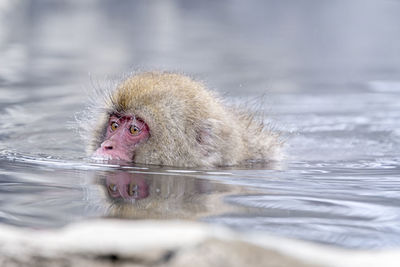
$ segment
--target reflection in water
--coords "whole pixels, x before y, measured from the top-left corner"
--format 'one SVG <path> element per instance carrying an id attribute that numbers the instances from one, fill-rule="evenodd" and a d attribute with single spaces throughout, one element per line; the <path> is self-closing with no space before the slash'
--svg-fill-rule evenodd
<path id="1" fill-rule="evenodd" d="M 149 197 L 149 189 L 148 182 L 145 180 L 143 175 L 139 174 L 131 174 L 127 172 L 117 172 L 119 173 L 114 173 L 106 177 L 106 187 L 110 196 L 114 200 L 122 199 L 125 200 L 129 200 L 133 201 L 137 199 L 141 199 Z"/>
<path id="2" fill-rule="evenodd" d="M 82 165 L 83 170 L 70 170 L 71 164 L 67 163 L 47 161 L 23 163 L 17 161 L 14 165 L 10 165 L 0 157 L 0 222 L 20 226 L 25 226 L 37 228 L 62 226 L 68 223 L 88 218 L 108 217 L 132 219 L 204 219 L 221 215 L 238 214 L 245 214 L 252 209 L 228 203 L 224 199 L 231 197 L 249 196 L 255 192 L 242 186 L 229 184 L 196 177 L 173 173 L 168 173 L 161 169 L 155 174 L 146 170 L 140 172 L 106 168 L 106 170 L 99 170 L 96 166 L 92 166 L 93 171 L 87 171 L 88 165 Z M 53 167 L 44 164 L 56 163 Z"/>
<path id="3" fill-rule="evenodd" d="M 133 173 L 122 171 L 117 171 L 113 172 L 106 172 L 97 179 L 104 187 L 110 204 L 107 211 L 107 216 L 123 218 L 146 219 L 195 219 L 202 218 L 206 216 L 215 216 L 220 214 L 234 211 L 239 212 L 244 211 L 240 208 L 229 205 L 224 202 L 224 198 L 233 194 L 244 193 L 244 190 L 238 186 L 226 185 L 186 176 Z M 247 190 L 249 194 L 252 190 Z"/>

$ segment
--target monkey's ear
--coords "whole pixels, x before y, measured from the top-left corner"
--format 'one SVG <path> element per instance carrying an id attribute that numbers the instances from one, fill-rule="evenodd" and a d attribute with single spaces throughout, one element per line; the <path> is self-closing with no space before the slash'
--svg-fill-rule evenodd
<path id="1" fill-rule="evenodd" d="M 204 121 L 198 129 L 197 133 L 196 140 L 199 146 L 201 153 L 204 157 L 204 164 L 208 165 L 212 162 L 217 162 L 220 160 L 216 141 L 219 138 L 215 132 L 218 127 L 220 122 L 212 119 L 207 119 L 209 120 Z"/>
<path id="2" fill-rule="evenodd" d="M 217 122 L 211 119 L 208 119 L 201 124 L 197 131 L 196 141 L 201 145 L 206 145 L 204 146 L 210 145 L 212 144 L 213 136 L 213 130 L 215 126 L 213 125 Z"/>
<path id="3" fill-rule="evenodd" d="M 204 128 L 200 129 L 199 129 L 197 133 L 196 140 L 200 145 L 204 145 L 209 143 L 211 139 L 210 134 L 210 129 Z"/>

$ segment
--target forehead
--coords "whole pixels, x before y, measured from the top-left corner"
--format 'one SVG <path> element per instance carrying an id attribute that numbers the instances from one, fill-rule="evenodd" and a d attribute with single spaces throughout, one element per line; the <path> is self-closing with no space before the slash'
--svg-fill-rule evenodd
<path id="1" fill-rule="evenodd" d="M 114 113 L 110 115 L 110 120 L 118 120 L 120 122 L 127 121 L 131 121 L 135 119 L 135 117 L 131 115 L 122 114 L 118 114 Z"/>
<path id="2" fill-rule="evenodd" d="M 141 125 L 141 124 L 145 124 L 145 123 L 142 119 L 135 116 L 136 115 L 124 114 L 114 113 L 110 115 L 109 120 L 110 121 L 116 121 L 119 123 L 133 123 Z"/>

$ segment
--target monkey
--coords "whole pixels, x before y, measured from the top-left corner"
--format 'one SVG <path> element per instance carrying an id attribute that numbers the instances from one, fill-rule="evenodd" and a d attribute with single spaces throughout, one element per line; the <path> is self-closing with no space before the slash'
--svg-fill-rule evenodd
<path id="1" fill-rule="evenodd" d="M 251 162 L 268 162 L 280 160 L 282 143 L 278 133 L 265 126 L 263 122 L 250 113 L 225 104 L 216 93 L 206 88 L 203 84 L 187 76 L 178 73 L 153 71 L 139 73 L 129 77 L 123 81 L 112 90 L 101 97 L 103 103 L 97 103 L 96 114 L 89 116 L 94 119 L 85 126 L 89 135 L 87 147 L 88 153 L 97 159 L 108 160 L 165 166 L 186 167 L 216 167 L 245 165 Z"/>

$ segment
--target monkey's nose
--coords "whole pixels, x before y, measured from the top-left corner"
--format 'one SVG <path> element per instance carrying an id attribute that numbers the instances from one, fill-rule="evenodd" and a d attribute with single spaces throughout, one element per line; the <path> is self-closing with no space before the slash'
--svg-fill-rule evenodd
<path id="1" fill-rule="evenodd" d="M 113 150 L 115 148 L 115 144 L 114 142 L 110 140 L 108 140 L 104 141 L 101 145 L 102 149 L 105 150 Z"/>
<path id="2" fill-rule="evenodd" d="M 124 147 L 118 140 L 112 140 L 108 139 L 102 143 L 98 149 L 94 152 L 93 156 L 100 159 L 111 160 L 113 159 L 127 161 L 132 161 L 133 155 L 133 151 L 130 151 L 129 148 Z"/>

